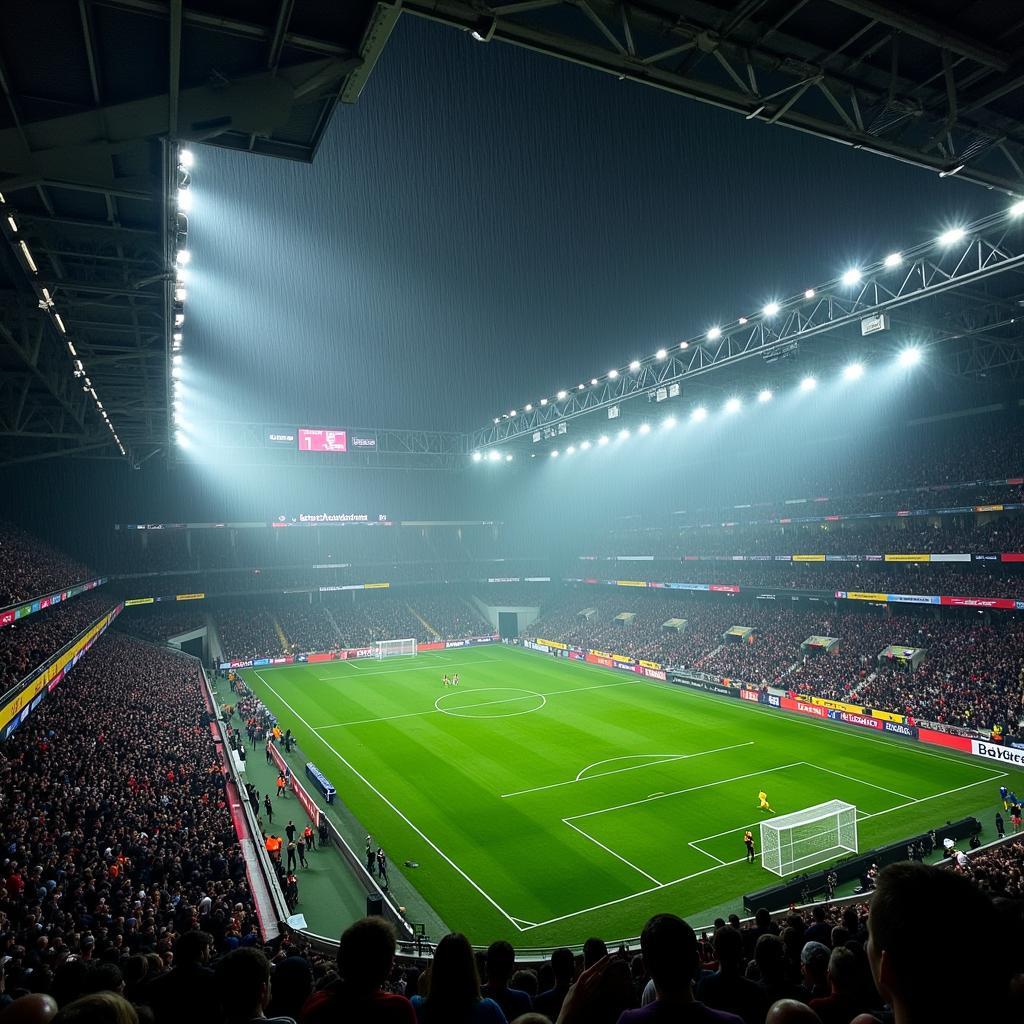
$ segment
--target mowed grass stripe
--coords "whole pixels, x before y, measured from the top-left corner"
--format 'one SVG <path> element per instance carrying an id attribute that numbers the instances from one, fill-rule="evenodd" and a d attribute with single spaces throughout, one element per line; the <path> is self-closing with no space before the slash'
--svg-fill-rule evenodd
<path id="1" fill-rule="evenodd" d="M 482 942 L 526 927 L 531 942 L 568 941 L 584 927 L 615 935 L 635 934 L 650 911 L 667 907 L 688 914 L 772 881 L 761 868 L 715 864 L 742 856 L 741 827 L 753 821 L 757 778 L 703 791 L 668 814 L 616 827 L 611 817 L 596 837 L 619 855 L 615 857 L 562 822 L 564 818 L 667 792 L 798 762 L 808 764 L 773 782 L 768 794 L 779 814 L 839 796 L 878 816 L 861 822 L 862 849 L 992 804 L 1000 772 L 981 763 L 927 755 L 914 747 L 658 684 L 588 666 L 498 646 L 458 651 L 460 688 L 444 688 L 440 677 L 453 667 L 428 655 L 396 660 L 399 672 L 377 675 L 389 662 L 372 663 L 373 675 L 338 664 L 339 678 L 317 679 L 324 666 L 292 666 L 266 671 L 266 680 L 315 730 L 299 725 L 259 679 L 249 680 L 339 789 L 339 795 L 395 859 L 420 862 L 414 881 L 447 921 Z M 575 779 L 588 765 L 634 755 L 651 757 L 647 766 L 506 799 L 502 795 Z M 543 709 L 510 717 L 456 717 L 435 711 L 434 704 L 481 705 L 467 716 L 522 710 L 515 688 L 548 695 Z M 620 855 L 660 880 L 684 877 L 694 865 L 721 869 L 635 900 L 623 899 L 651 886 Z M 343 757 L 472 880 L 468 882 L 346 767 Z M 883 813 L 903 803 L 897 792 L 919 798 L 970 785 L 944 800 Z M 721 833 L 697 851 L 690 842 Z M 568 916 L 566 920 L 534 929 L 531 924 Z M 621 900 L 588 916 L 586 909 Z M 589 832 L 600 815 L 579 824 Z"/>

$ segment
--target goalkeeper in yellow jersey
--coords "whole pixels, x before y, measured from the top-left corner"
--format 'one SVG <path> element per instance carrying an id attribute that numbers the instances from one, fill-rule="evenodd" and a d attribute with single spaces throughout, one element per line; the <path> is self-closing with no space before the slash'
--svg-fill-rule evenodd
<path id="1" fill-rule="evenodd" d="M 770 805 L 768 801 L 766 792 L 763 790 L 758 792 L 759 809 L 768 811 L 774 814 L 774 810 Z"/>

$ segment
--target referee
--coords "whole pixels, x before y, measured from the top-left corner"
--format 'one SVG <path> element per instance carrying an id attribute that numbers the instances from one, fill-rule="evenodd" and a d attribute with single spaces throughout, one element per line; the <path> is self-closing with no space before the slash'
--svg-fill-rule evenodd
<path id="1" fill-rule="evenodd" d="M 746 849 L 746 861 L 749 863 L 755 863 L 755 851 L 754 840 L 751 830 L 746 830 L 743 839 Z"/>

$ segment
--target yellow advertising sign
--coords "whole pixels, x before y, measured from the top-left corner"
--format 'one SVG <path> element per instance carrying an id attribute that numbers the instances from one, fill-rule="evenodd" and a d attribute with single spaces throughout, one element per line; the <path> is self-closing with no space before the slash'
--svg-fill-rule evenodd
<path id="1" fill-rule="evenodd" d="M 814 705 L 851 714 L 865 715 L 865 710 L 863 707 L 827 699 L 816 697 L 811 697 L 810 702 Z"/>
<path id="2" fill-rule="evenodd" d="M 801 562 L 825 562 L 827 557 L 823 554 L 794 554 L 792 557 L 792 561 Z"/>
<path id="3" fill-rule="evenodd" d="M 366 583 L 363 585 L 364 589 L 385 589 L 390 587 L 390 582 L 379 582 L 377 583 Z"/>
<path id="4" fill-rule="evenodd" d="M 646 587 L 646 581 L 638 581 L 618 580 L 615 581 L 617 586 L 628 587 Z"/>
<path id="5" fill-rule="evenodd" d="M 609 660 L 614 656 L 610 653 L 594 649 L 593 649 L 587 651 L 590 655 Z"/>
<path id="6" fill-rule="evenodd" d="M 556 649 L 563 650 L 567 649 L 567 645 L 560 642 L 538 638 L 536 642 L 541 645 L 547 646 Z"/>
<path id="7" fill-rule="evenodd" d="M 846 592 L 847 599 L 868 601 L 887 602 L 887 594 L 882 593 L 860 592 Z"/>
<path id="8" fill-rule="evenodd" d="M 928 553 L 900 553 L 888 554 L 883 555 L 886 562 L 929 562 L 931 557 Z"/>
<path id="9" fill-rule="evenodd" d="M 899 724 L 903 724 L 906 717 L 900 714 L 876 709 L 872 709 L 872 717 L 883 720 Z"/>
<path id="10" fill-rule="evenodd" d="M 631 663 L 632 659 L 628 657 L 616 654 L 611 655 L 613 661 L 624 663 Z"/>
<path id="11" fill-rule="evenodd" d="M 205 598 L 205 593 L 194 593 L 190 594 L 182 594 L 176 595 L 175 601 L 182 601 L 199 600 Z"/>
<path id="12" fill-rule="evenodd" d="M 141 598 L 128 599 L 124 602 L 126 607 L 150 604 L 155 602 L 153 597 L 145 597 Z"/>
<path id="13" fill-rule="evenodd" d="M 655 670 L 660 670 L 662 666 L 658 663 L 653 662 L 640 659 L 639 663 L 642 667 L 649 668 Z"/>
<path id="14" fill-rule="evenodd" d="M 975 512 L 1000 512 L 1004 510 L 1004 505 L 1000 504 L 992 504 L 988 505 L 982 505 L 973 507 Z"/>

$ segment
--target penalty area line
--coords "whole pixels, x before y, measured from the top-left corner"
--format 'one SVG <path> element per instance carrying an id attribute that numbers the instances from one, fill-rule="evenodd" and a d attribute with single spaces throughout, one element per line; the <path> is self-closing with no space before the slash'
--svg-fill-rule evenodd
<path id="1" fill-rule="evenodd" d="M 524 927 L 486 892 L 457 864 L 446 854 L 417 826 L 368 779 L 361 773 L 338 751 L 303 719 L 295 710 L 258 672 L 254 673 L 261 681 L 294 716 L 300 722 L 330 751 L 337 757 L 339 761 L 431 848 L 498 912 L 520 931 L 525 931 Z"/>
<path id="2" fill-rule="evenodd" d="M 567 819 L 562 819 L 563 823 L 567 825 L 575 831 L 621 862 L 640 874 L 655 884 L 656 887 L 661 887 L 662 883 L 656 878 L 628 860 L 624 857 L 577 826 Z"/>

